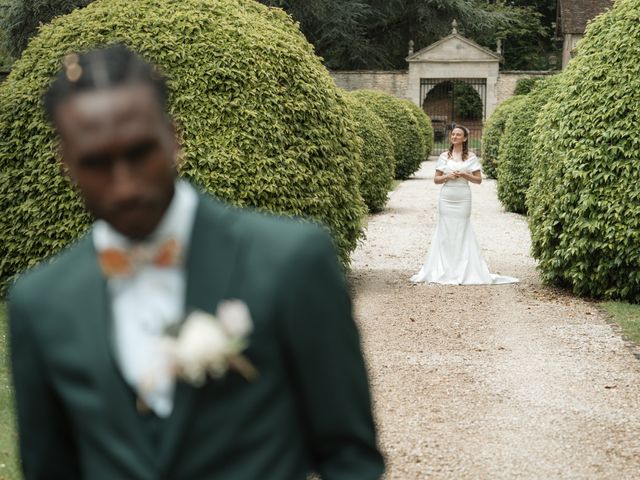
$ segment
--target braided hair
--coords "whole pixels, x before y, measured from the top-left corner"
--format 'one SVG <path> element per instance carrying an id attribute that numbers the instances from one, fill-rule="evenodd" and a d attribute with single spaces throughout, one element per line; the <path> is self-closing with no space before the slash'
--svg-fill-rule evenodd
<path id="1" fill-rule="evenodd" d="M 162 111 L 166 111 L 168 90 L 165 78 L 155 70 L 153 66 L 122 44 L 117 44 L 109 47 L 78 54 L 74 53 L 68 54 L 63 61 L 64 68 L 56 74 L 52 83 L 43 96 L 46 117 L 51 123 L 55 123 L 55 110 L 60 103 L 72 95 L 89 91 L 138 84 L 147 85 L 153 89 Z"/>
<path id="2" fill-rule="evenodd" d="M 460 125 L 454 125 L 452 131 L 455 129 L 460 129 L 464 132 L 465 138 L 463 143 L 462 160 L 464 161 L 468 159 L 469 153 L 468 145 L 469 137 L 469 130 L 467 127 Z M 450 144 L 448 151 L 448 158 L 451 159 L 453 154 L 454 145 Z"/>

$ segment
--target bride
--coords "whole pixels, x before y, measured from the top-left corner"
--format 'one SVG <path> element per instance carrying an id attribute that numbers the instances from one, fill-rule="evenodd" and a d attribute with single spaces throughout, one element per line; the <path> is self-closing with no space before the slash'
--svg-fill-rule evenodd
<path id="1" fill-rule="evenodd" d="M 448 151 L 442 153 L 437 161 L 434 182 L 442 185 L 439 201 L 439 221 L 426 260 L 420 271 L 410 279 L 412 283 L 427 282 L 446 284 L 502 284 L 519 282 L 516 278 L 491 274 L 481 254 L 479 246 L 470 223 L 471 203 L 471 193 L 469 182 L 480 184 L 482 181 L 480 160 L 468 148 L 469 131 L 466 127 L 456 126 L 451 133 L 451 144 Z"/>

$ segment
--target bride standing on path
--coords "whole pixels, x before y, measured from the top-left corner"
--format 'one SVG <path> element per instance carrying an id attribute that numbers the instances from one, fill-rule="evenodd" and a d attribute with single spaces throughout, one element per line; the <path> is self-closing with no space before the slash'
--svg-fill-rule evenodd
<path id="1" fill-rule="evenodd" d="M 443 184 L 439 200 L 439 221 L 426 260 L 420 271 L 410 279 L 412 283 L 427 282 L 446 284 L 502 284 L 519 282 L 516 278 L 491 274 L 483 258 L 470 222 L 471 204 L 471 193 L 469 182 L 480 184 L 482 181 L 480 160 L 468 148 L 469 131 L 466 127 L 456 126 L 451 133 L 451 144 L 448 151 L 442 153 L 437 162 L 434 183 Z"/>

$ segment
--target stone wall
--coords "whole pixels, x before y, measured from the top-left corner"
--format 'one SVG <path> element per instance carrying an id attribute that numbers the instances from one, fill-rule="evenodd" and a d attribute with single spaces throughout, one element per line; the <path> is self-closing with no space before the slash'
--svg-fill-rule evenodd
<path id="1" fill-rule="evenodd" d="M 516 86 L 518 80 L 524 78 L 543 77 L 557 72 L 537 71 L 501 71 L 498 77 L 496 85 L 496 89 L 497 103 L 498 105 L 507 99 L 513 96 Z"/>
<path id="2" fill-rule="evenodd" d="M 360 89 L 366 89 L 379 90 L 400 98 L 407 98 L 408 71 L 395 70 L 397 71 L 332 71 L 331 74 L 337 86 L 345 90 L 350 91 Z"/>
<path id="3" fill-rule="evenodd" d="M 379 90 L 401 98 L 409 98 L 408 71 L 398 71 L 332 71 L 331 74 L 337 86 L 348 91 L 359 89 L 368 89 Z M 544 71 L 500 71 L 495 84 L 496 106 L 513 95 L 518 80 L 522 78 L 540 77 L 556 73 Z M 491 92 L 487 91 L 487 99 L 492 98 Z M 487 88 L 491 88 L 492 84 L 488 83 Z M 460 72 L 452 72 L 452 76 Z M 492 107 L 488 112 L 493 111 Z"/>

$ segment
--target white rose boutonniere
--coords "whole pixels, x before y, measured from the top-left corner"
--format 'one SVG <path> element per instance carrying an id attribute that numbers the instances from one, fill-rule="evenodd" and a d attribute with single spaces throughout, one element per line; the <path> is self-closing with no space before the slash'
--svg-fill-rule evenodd
<path id="1" fill-rule="evenodd" d="M 258 377 L 258 372 L 248 359 L 240 353 L 248 347 L 248 335 L 252 332 L 253 326 L 248 307 L 244 302 L 237 300 L 227 300 L 219 304 L 215 316 L 203 311 L 194 311 L 186 319 L 175 337 L 168 336 L 162 338 L 162 348 L 167 352 L 172 370 L 175 375 L 188 383 L 199 386 L 204 383 L 208 375 L 214 378 L 222 378 L 229 369 L 236 371 L 249 381 L 253 381 Z"/>

